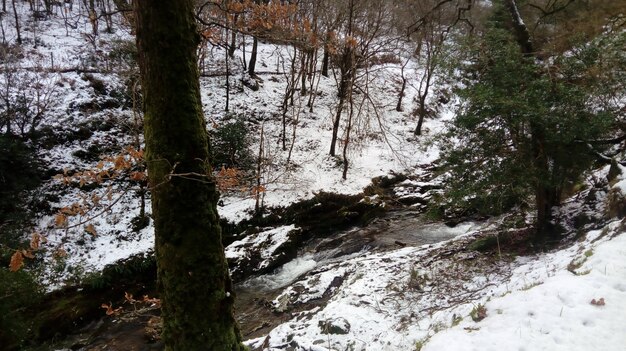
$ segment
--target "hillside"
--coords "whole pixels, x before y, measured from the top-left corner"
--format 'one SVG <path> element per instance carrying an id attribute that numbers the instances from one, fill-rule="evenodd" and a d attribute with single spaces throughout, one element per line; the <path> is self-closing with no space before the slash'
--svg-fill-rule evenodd
<path id="1" fill-rule="evenodd" d="M 529 95 L 488 90 L 508 83 L 523 92 L 525 78 L 494 75 L 512 67 L 524 73 L 528 66 L 480 65 L 482 57 L 463 56 L 463 30 L 453 31 L 436 46 L 433 38 L 417 50 L 413 41 L 397 39 L 394 26 L 369 38 L 366 29 L 374 17 L 363 15 L 353 40 L 372 46 L 356 55 L 348 102 L 342 100 L 342 63 L 337 55 L 327 76 L 322 75 L 323 46 L 306 57 L 301 42 L 275 28 L 266 32 L 241 27 L 235 48 L 207 28 L 199 51 L 200 92 L 213 155 L 213 169 L 220 192 L 218 207 L 226 255 L 234 282 L 235 310 L 245 344 L 253 350 L 622 350 L 625 340 L 626 281 L 624 211 L 624 150 L 621 130 L 625 90 L 612 72 L 620 72 L 619 50 L 606 50 L 601 64 L 586 56 L 583 45 L 577 62 L 578 46 L 561 56 L 554 52 L 554 67 L 536 58 L 537 78 L 528 77 Z M 161 349 L 159 299 L 135 300 L 124 293 L 155 296 L 154 228 L 144 155 L 142 97 L 132 19 L 104 0 L 95 27 L 86 2 L 55 3 L 47 13 L 43 2 L 12 2 L 15 12 L 3 11 L 0 81 L 2 143 L 22 145 L 29 155 L 23 166 L 7 166 L 0 175 L 16 192 L 0 200 L 0 262 L 34 278 L 49 313 L 39 305 L 13 306 L 12 299 L 23 292 L 7 283 L 6 297 L 0 297 L 0 311 L 22 315 L 23 324 L 11 324 L 11 333 L 30 337 L 6 347 L 32 350 Z M 560 177 L 558 206 L 548 207 L 551 236 L 533 236 L 538 217 L 535 184 Z M 591 48 L 616 48 L 625 35 L 618 25 L 585 44 Z M 553 87 L 554 99 L 542 106 L 543 85 L 552 74 L 574 80 L 576 89 Z M 541 157 L 535 146 L 537 124 L 544 128 L 545 165 L 554 173 L 534 173 Z M 256 70 L 251 76 L 247 62 L 255 35 L 258 39 Z M 396 12 L 388 10 L 380 26 L 405 23 Z M 484 112 L 514 116 L 483 122 L 470 119 Z M 342 117 L 338 126 L 337 153 L 329 155 L 336 116 Z M 576 126 L 588 123 L 585 132 L 565 128 L 570 114 Z M 338 37 L 336 49 L 350 48 L 351 36 Z M 524 120 L 530 114 L 547 112 L 554 118 Z M 37 178 L 33 185 L 27 184 L 30 165 Z M 483 42 L 483 52 L 503 53 Z M 415 133 L 420 114 L 426 117 L 419 133 Z M 434 53 L 446 64 L 431 66 Z M 501 96 L 527 100 L 509 104 Z M 473 79 L 463 75 L 478 66 Z M 569 100 L 585 99 L 572 107 Z M 365 6 L 364 14 L 377 12 Z"/>

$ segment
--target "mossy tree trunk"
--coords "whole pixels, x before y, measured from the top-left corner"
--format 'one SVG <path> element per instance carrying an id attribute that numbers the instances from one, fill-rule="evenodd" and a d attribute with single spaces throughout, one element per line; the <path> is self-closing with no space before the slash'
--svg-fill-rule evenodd
<path id="1" fill-rule="evenodd" d="M 161 294 L 164 329 L 163 338 L 167 350 L 243 350 L 240 334 L 233 316 L 234 295 L 223 250 L 216 206 L 218 194 L 210 174 L 208 140 L 201 106 L 196 51 L 199 40 L 193 14 L 193 0 L 179 0 L 157 1 L 140 0 L 134 2 L 142 85 L 144 94 L 146 159 L 152 194 L 152 208 L 155 228 L 158 283 Z"/>

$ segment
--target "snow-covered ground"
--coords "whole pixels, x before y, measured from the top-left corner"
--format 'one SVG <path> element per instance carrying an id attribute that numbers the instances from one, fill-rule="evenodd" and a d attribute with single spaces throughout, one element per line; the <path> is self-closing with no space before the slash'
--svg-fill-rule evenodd
<path id="1" fill-rule="evenodd" d="M 399 64 L 390 63 L 371 68 L 368 88 L 372 99 L 365 101 L 361 94 L 355 94 L 356 103 L 364 107 L 355 116 L 347 154 L 350 164 L 346 180 L 342 179 L 342 156 L 329 157 L 332 123 L 337 107 L 337 83 L 332 74 L 315 83 L 317 93 L 312 113 L 306 105 L 311 95 L 294 94 L 294 103 L 287 111 L 287 149 L 294 147 L 288 164 L 289 151 L 284 151 L 281 144 L 281 106 L 288 78 L 284 68 L 292 51 L 289 47 L 260 42 L 257 68 L 261 80 L 259 91 L 254 91 L 242 85 L 242 78 L 248 79 L 238 59 L 231 62 L 230 112 L 226 113 L 224 51 L 213 47 L 206 58 L 201 82 L 202 96 L 208 128 L 223 125 L 232 116 L 243 116 L 250 128 L 251 154 L 257 156 L 262 128 L 264 132 L 263 201 L 264 206 L 283 206 L 308 198 L 321 191 L 355 195 L 370 183 L 372 178 L 394 172 L 414 172 L 417 166 L 431 163 L 439 153 L 429 142 L 450 115 L 449 108 L 442 106 L 442 117 L 425 121 L 423 138 L 417 139 L 412 135 L 417 119 L 412 113 L 419 71 L 417 62 L 410 62 L 404 71 L 408 83 L 403 102 L 404 112 L 397 112 L 395 108 L 401 84 Z M 68 139 L 40 152 L 47 165 L 59 171 L 78 172 L 96 168 L 97 157 L 79 157 L 103 149 L 103 156 L 110 156 L 135 143 L 135 116 L 129 106 L 124 106 L 120 94 L 127 94 L 130 67 L 110 53 L 120 51 L 134 40 L 129 30 L 119 26 L 121 15 L 114 15 L 113 33 L 101 32 L 96 39 L 91 33 L 92 28 L 81 4 L 54 9 L 53 15 L 35 21 L 26 3 L 17 2 L 22 28 L 24 58 L 15 62 L 15 71 L 46 75 L 52 79 L 50 86 L 56 100 L 41 125 L 58 134 L 68 135 Z M 137 187 L 119 180 L 102 184 L 99 189 L 70 187 L 60 190 L 59 181 L 51 181 L 45 186 L 60 197 L 48 201 L 52 211 L 39 219 L 36 231 L 48 238 L 43 252 L 46 261 L 53 260 L 54 264 L 45 264 L 46 273 L 52 281 L 65 275 L 96 270 L 119 259 L 145 251 L 153 245 L 152 226 L 137 233 L 130 232 L 131 222 L 139 213 Z M 251 216 L 256 202 L 248 191 L 223 193 L 218 211 L 221 216 L 235 223 Z M 55 230 L 55 211 L 72 203 L 87 204 L 94 194 L 102 196 L 110 184 L 115 191 L 110 201 L 101 200 L 87 216 L 69 216 L 70 230 Z M 5 36 L 9 44 L 17 39 L 11 16 L 6 16 Z M 345 127 L 340 128 L 337 154 L 342 155 Z M 103 213 L 87 223 L 78 225 L 92 214 Z M 96 235 L 84 229 L 93 224 Z M 237 50 L 235 57 L 241 57 L 243 53 Z M 113 107 L 107 104 L 116 99 Z"/>
<path id="2" fill-rule="evenodd" d="M 426 344 L 425 351 L 449 350 L 572 350 L 626 350 L 626 238 L 622 221 L 617 221 L 600 230 L 590 232 L 584 241 L 562 251 L 518 260 L 524 263 L 514 269 L 506 291 L 483 304 L 488 314 L 485 319 L 477 323 L 467 319 L 454 327 L 437 334 Z"/>
<path id="3" fill-rule="evenodd" d="M 268 335 L 247 342 L 254 348 L 264 345 L 263 350 L 280 350 L 284 349 L 325 351 L 336 350 L 568 350 L 594 350 L 621 351 L 626 347 L 626 238 L 623 221 L 614 221 L 602 229 L 589 232 L 582 240 L 555 252 L 522 257 L 513 260 L 482 256 L 474 252 L 462 251 L 449 255 L 451 247 L 458 247 L 478 236 L 477 232 L 470 232 L 448 242 L 420 248 L 411 247 L 384 253 L 368 254 L 323 267 L 288 287 L 272 302 L 276 310 L 291 312 L 291 319 L 272 330 Z M 296 308 L 325 297 L 330 299 L 324 307 Z"/>
<path id="4" fill-rule="evenodd" d="M 584 238 L 557 251 L 525 257 L 503 259 L 460 249 L 479 234 L 473 227 L 460 227 L 457 238 L 443 243 L 374 253 L 360 252 L 336 261 L 319 262 L 308 256 L 295 259 L 264 279 L 275 288 L 286 285 L 272 301 L 274 308 L 289 319 L 261 338 L 247 341 L 251 346 L 271 350 L 521 350 L 600 350 L 615 351 L 626 350 L 626 241 L 624 224 L 616 220 L 602 228 L 588 232 Z M 278 144 L 281 127 L 279 113 L 286 82 L 280 59 L 288 56 L 288 48 L 261 43 L 258 66 L 262 80 L 258 92 L 241 87 L 242 69 L 233 63 L 231 113 L 256 118 L 252 150 L 258 150 L 261 124 L 265 134 L 265 157 L 271 161 L 263 176 L 266 189 L 264 201 L 267 206 L 286 205 L 323 190 L 347 194 L 359 193 L 374 177 L 394 172 L 415 172 L 416 167 L 436 160 L 438 152 L 428 142 L 451 114 L 444 109 L 440 118 L 425 120 L 425 137 L 416 141 L 412 134 L 416 122 L 411 113 L 415 89 L 410 83 L 404 99 L 404 112 L 395 112 L 400 66 L 388 63 L 373 71 L 370 89 L 374 102 L 357 121 L 348 155 L 351 164 L 347 180 L 342 180 L 339 158 L 328 156 L 332 119 L 336 106 L 336 83 L 333 78 L 321 78 L 318 95 L 312 114 L 305 105 L 308 97 L 296 95 L 293 107 L 289 107 L 288 143 L 296 125 L 291 165 L 286 165 L 287 154 Z M 19 71 L 44 72 L 55 79 L 55 95 L 59 100 L 41 125 L 74 134 L 82 123 L 114 121 L 107 131 L 95 130 L 84 139 L 70 140 L 40 152 L 50 167 L 78 171 L 94 167 L 99 161 L 77 157 L 76 152 L 86 150 L 96 142 L 112 153 L 133 143 L 131 110 L 119 106 L 101 110 L 88 108 L 89 104 L 112 96 L 124 83 L 119 71 L 107 70 L 86 77 L 80 70 L 106 68 L 107 51 L 117 42 L 132 39 L 129 32 L 116 28 L 113 34 L 103 34 L 94 42 L 87 18 L 77 16 L 78 8 L 67 12 L 72 29 L 58 12 L 46 20 L 32 21 L 25 2 L 16 2 L 23 22 L 25 58 L 12 68 Z M 150 225 L 137 233 L 130 230 L 132 219 L 139 214 L 137 190 L 122 182 L 110 182 L 115 194 L 92 211 L 104 213 L 91 221 L 95 231 L 85 231 L 83 225 L 68 231 L 54 229 L 54 211 L 41 217 L 36 230 L 48 238 L 43 251 L 46 282 L 55 287 L 71 274 L 80 275 L 125 257 L 150 250 L 154 239 Z M 209 127 L 224 122 L 224 76 L 206 77 L 201 80 L 203 102 Z M 267 228 L 258 235 L 259 243 L 244 239 L 226 248 L 231 260 L 246 255 L 245 248 L 261 246 L 273 251 L 297 228 L 290 226 L 281 228 Z M 249 217 L 255 201 L 247 194 L 226 194 L 219 208 L 220 215 L 234 222 Z M 90 201 L 94 193 L 105 199 L 106 185 L 90 192 L 75 188 L 60 189 L 55 180 L 45 186 L 56 187 L 59 197 L 48 201 L 54 210 L 75 202 Z M 215 48 L 207 69 L 219 72 L 224 53 Z M 6 41 L 15 41 L 11 16 L 4 16 Z M 410 82 L 418 78 L 418 66 L 414 61 L 404 71 Z M 98 93 L 93 77 L 103 82 L 106 94 Z M 69 218 L 72 226 L 86 216 Z M 303 310 L 312 301 L 325 302 Z"/>

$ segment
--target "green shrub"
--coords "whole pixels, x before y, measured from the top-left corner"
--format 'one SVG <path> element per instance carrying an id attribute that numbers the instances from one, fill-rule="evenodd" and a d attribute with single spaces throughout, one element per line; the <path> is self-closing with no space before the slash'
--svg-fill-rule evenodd
<path id="1" fill-rule="evenodd" d="M 37 329 L 34 321 L 29 316 L 28 309 L 39 302 L 42 296 L 42 290 L 29 273 L 25 271 L 11 272 L 5 268 L 0 268 L 0 344 L 4 350 L 18 349 L 34 336 L 34 334 Z"/>
<path id="2" fill-rule="evenodd" d="M 28 217 L 28 213 L 25 209 L 26 203 L 25 198 L 25 192 L 34 188 L 40 183 L 40 171 L 35 154 L 27 145 L 17 138 L 12 136 L 0 135 L 0 228 L 0 249 L 5 245 L 14 245 L 18 237 L 22 234 L 20 229 L 24 227 Z"/>
<path id="3" fill-rule="evenodd" d="M 109 57 L 114 63 L 121 64 L 125 65 L 129 67 L 134 67 L 137 65 L 138 57 L 138 51 L 134 40 L 130 40 L 116 39 L 111 42 L 111 47 L 109 53 Z"/>
<path id="4" fill-rule="evenodd" d="M 210 131 L 212 158 L 212 164 L 217 170 L 223 166 L 228 168 L 233 167 L 241 169 L 249 169 L 253 163 L 253 158 L 250 149 L 250 135 L 249 130 L 242 118 L 239 115 L 233 122 L 225 123 Z"/>

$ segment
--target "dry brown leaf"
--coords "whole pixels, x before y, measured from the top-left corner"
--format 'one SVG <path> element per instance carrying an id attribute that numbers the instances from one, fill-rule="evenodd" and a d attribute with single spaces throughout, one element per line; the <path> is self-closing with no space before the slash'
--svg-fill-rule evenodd
<path id="1" fill-rule="evenodd" d="M 87 224 L 89 225 L 85 226 L 85 231 L 92 235 L 93 236 L 97 236 L 98 233 L 97 232 L 93 224 Z"/>
<path id="2" fill-rule="evenodd" d="M 119 314 L 119 312 L 123 309 L 120 307 L 116 308 L 118 309 L 113 309 L 113 307 L 112 303 L 107 304 L 103 303 L 102 305 L 101 303 L 101 308 L 106 309 L 106 312 L 105 312 L 107 316 L 115 315 Z"/>
<path id="3" fill-rule="evenodd" d="M 17 250 L 16 250 L 14 254 L 12 256 L 10 261 L 9 268 L 11 272 L 15 272 L 22 268 L 24 264 L 24 257 L 21 251 Z"/>
<path id="4" fill-rule="evenodd" d="M 125 297 L 126 301 L 132 304 L 133 304 L 138 301 L 134 299 L 132 294 L 131 294 L 127 292 L 125 292 Z"/>
<path id="5" fill-rule="evenodd" d="M 40 246 L 42 237 L 41 236 L 40 234 L 35 232 L 35 233 L 32 234 L 30 242 L 30 248 L 33 250 L 38 250 Z"/>
<path id="6" fill-rule="evenodd" d="M 132 172 L 130 175 L 131 180 L 136 181 L 142 181 L 146 179 L 146 175 L 145 172 Z"/>
<path id="7" fill-rule="evenodd" d="M 61 228 L 67 226 L 68 223 L 66 215 L 62 213 L 58 213 L 55 217 L 55 225 L 57 228 Z"/>
<path id="8" fill-rule="evenodd" d="M 54 253 L 54 257 L 57 258 L 62 258 L 67 257 L 68 253 L 67 252 L 64 248 L 58 248 Z"/>
<path id="9" fill-rule="evenodd" d="M 599 300 L 594 299 L 589 303 L 596 306 L 604 306 L 606 304 L 604 298 L 600 298 Z"/>
<path id="10" fill-rule="evenodd" d="M 144 295 L 143 298 L 143 302 L 152 304 L 157 307 L 160 307 L 161 305 L 161 300 L 157 298 L 151 298 L 147 295 Z"/>

